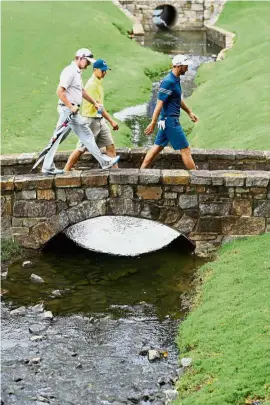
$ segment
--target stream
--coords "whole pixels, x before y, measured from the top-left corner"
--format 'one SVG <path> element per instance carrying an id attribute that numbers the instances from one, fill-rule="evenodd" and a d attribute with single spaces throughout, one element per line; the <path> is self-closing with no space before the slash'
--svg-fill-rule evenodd
<path id="1" fill-rule="evenodd" d="M 17 261 L 9 266 L 7 274 L 2 277 L 2 392 L 1 405 L 72 405 L 169 404 L 177 395 L 175 383 L 184 371 L 179 365 L 179 353 L 175 341 L 179 324 L 186 312 L 183 299 L 192 289 L 192 281 L 196 270 L 204 261 L 194 256 L 183 237 L 178 237 L 161 250 L 136 256 L 117 256 L 90 251 L 77 245 L 63 234 L 59 234 L 51 240 L 42 252 L 30 256 L 28 264 Z M 185 98 L 195 89 L 194 78 L 199 65 L 213 59 L 212 54 L 218 54 L 218 48 L 206 43 L 204 32 L 160 32 L 146 36 L 145 45 L 157 51 L 172 55 L 182 52 L 191 55 L 194 63 L 182 83 Z M 153 137 L 144 137 L 143 132 L 153 111 L 157 95 L 158 83 L 154 83 L 149 103 L 123 110 L 115 115 L 132 128 L 132 141 L 134 146 L 147 146 L 153 143 Z"/>

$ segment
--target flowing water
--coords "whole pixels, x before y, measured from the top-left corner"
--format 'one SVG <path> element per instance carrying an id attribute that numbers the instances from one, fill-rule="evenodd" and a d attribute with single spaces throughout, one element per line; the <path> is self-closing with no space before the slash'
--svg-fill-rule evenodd
<path id="1" fill-rule="evenodd" d="M 151 48 L 155 51 L 167 54 L 172 57 L 177 54 L 182 54 L 189 55 L 193 62 L 185 76 L 181 76 L 181 85 L 184 98 L 189 97 L 196 87 L 195 81 L 195 77 L 198 69 L 201 64 L 215 60 L 220 48 L 216 45 L 207 41 L 205 31 L 183 31 L 179 32 L 165 31 L 159 31 L 156 33 L 147 33 L 145 36 L 144 45 Z M 149 96 L 149 102 L 144 104 L 127 108 L 114 114 L 115 117 L 124 122 L 132 129 L 132 143 L 134 147 L 148 146 L 152 145 L 156 134 L 156 130 L 151 136 L 144 136 L 144 130 L 150 121 L 154 110 L 157 99 L 157 95 L 160 82 L 154 82 L 152 92 Z"/>
<path id="2" fill-rule="evenodd" d="M 159 405 L 169 403 L 175 394 L 174 385 L 177 378 L 183 371 L 178 364 L 179 353 L 175 341 L 179 322 L 185 315 L 182 297 L 191 290 L 191 282 L 195 271 L 203 262 L 191 253 L 185 239 L 180 236 L 164 249 L 144 255 L 132 257 L 119 257 L 89 251 L 78 246 L 62 234 L 54 238 L 43 252 L 32 257 L 30 267 L 23 267 L 20 261 L 9 266 L 7 278 L 2 281 L 3 306 L 2 311 L 2 405 L 41 405 L 45 403 L 53 405 L 150 404 Z M 181 52 L 193 55 L 194 67 L 182 82 L 185 95 L 189 95 L 194 87 L 193 77 L 199 64 L 211 59 L 210 54 L 218 52 L 206 44 L 201 33 L 167 33 L 148 35 L 144 44 L 162 52 L 173 54 Z M 133 130 L 133 143 L 138 146 L 146 144 L 152 140 L 144 137 L 143 131 L 154 108 L 157 85 L 155 85 L 150 103 L 141 107 L 135 107 L 135 115 L 122 114 L 122 118 Z M 147 355 L 151 349 L 157 349 L 161 357 L 151 362 Z M 34 274 L 42 278 L 41 283 L 30 277 Z M 10 310 L 22 307 L 17 315 Z M 53 312 L 53 319 L 44 310 Z"/>

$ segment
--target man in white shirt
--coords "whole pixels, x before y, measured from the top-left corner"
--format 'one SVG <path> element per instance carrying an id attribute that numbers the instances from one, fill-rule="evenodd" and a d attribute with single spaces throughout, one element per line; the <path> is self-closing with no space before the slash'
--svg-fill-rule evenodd
<path id="1" fill-rule="evenodd" d="M 53 160 L 59 144 L 65 139 L 72 129 L 78 136 L 80 140 L 91 154 L 96 158 L 103 169 L 107 169 L 116 164 L 119 160 L 119 156 L 112 158 L 101 153 L 95 141 L 95 138 L 90 128 L 80 115 L 79 110 L 83 98 L 93 104 L 98 111 L 99 104 L 84 90 L 81 75 L 81 70 L 86 68 L 93 62 L 95 62 L 93 55 L 89 49 L 83 48 L 76 52 L 75 58 L 73 62 L 63 70 L 60 76 L 60 81 L 57 90 L 57 94 L 59 98 L 58 107 L 59 119 L 57 123 L 57 127 L 63 123 L 70 114 L 72 112 L 74 116 L 69 124 L 70 130 L 57 139 L 45 157 L 42 168 L 42 172 L 46 174 L 59 174 L 63 173 L 63 170 L 56 169 Z"/>

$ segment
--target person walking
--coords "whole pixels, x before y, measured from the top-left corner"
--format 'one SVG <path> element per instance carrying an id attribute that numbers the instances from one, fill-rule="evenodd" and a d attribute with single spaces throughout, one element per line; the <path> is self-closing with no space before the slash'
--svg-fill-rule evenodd
<path id="1" fill-rule="evenodd" d="M 115 131 L 119 129 L 117 122 L 115 122 L 104 108 L 104 95 L 103 80 L 108 70 L 111 70 L 104 59 L 97 59 L 93 65 L 93 73 L 91 77 L 88 81 L 85 87 L 85 91 L 94 99 L 99 103 L 100 107 L 98 111 L 94 108 L 96 107 L 84 98 L 82 106 L 82 115 L 85 121 L 95 136 L 95 140 L 99 148 L 106 147 L 106 154 L 110 157 L 116 158 L 116 152 L 110 128 L 106 122 L 105 119 L 109 122 L 113 130 Z M 87 149 L 81 140 L 79 140 L 75 149 L 70 156 L 64 169 L 65 172 L 70 171 L 73 166 L 77 163 L 81 156 Z M 117 168 L 116 164 L 113 168 Z"/>
<path id="2" fill-rule="evenodd" d="M 63 173 L 64 171 L 56 168 L 54 162 L 54 156 L 60 143 L 66 138 L 71 130 L 73 130 L 92 155 L 97 159 L 102 169 L 107 169 L 113 166 L 119 161 L 119 157 L 112 158 L 102 154 L 96 144 L 94 136 L 90 129 L 79 113 L 79 109 L 83 98 L 90 102 L 96 110 L 99 108 L 99 104 L 84 90 L 82 83 L 81 70 L 87 68 L 90 64 L 95 62 L 92 52 L 88 48 L 83 48 L 76 51 L 75 58 L 69 66 L 65 67 L 60 76 L 60 81 L 57 90 L 57 94 L 59 98 L 58 105 L 59 120 L 56 127 L 62 124 L 72 112 L 73 116 L 69 124 L 70 130 L 56 140 L 53 145 L 44 158 L 42 169 L 42 173 L 55 175 Z"/>
<path id="3" fill-rule="evenodd" d="M 147 153 L 141 166 L 141 169 L 149 167 L 156 156 L 170 143 L 174 150 L 179 150 L 183 161 L 187 169 L 191 170 L 195 170 L 196 168 L 186 136 L 179 122 L 180 112 L 181 107 L 185 111 L 193 122 L 198 122 L 198 118 L 185 103 L 182 96 L 182 91 L 180 81 L 180 76 L 185 74 L 188 70 L 188 66 L 192 64 L 192 61 L 185 56 L 180 54 L 175 56 L 172 61 L 173 68 L 166 77 L 162 80 L 159 90 L 157 103 L 150 123 L 145 130 L 145 134 L 149 135 L 153 132 L 158 120 L 158 131 L 154 145 Z"/>

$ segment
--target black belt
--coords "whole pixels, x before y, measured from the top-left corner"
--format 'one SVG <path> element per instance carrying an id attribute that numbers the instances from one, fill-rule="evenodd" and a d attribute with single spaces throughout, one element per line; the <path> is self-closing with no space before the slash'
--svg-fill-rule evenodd
<path id="1" fill-rule="evenodd" d="M 60 106 L 63 106 L 69 108 L 63 103 L 59 103 Z M 80 104 L 77 104 L 71 103 L 73 106 L 77 105 L 75 106 L 80 107 Z"/>

